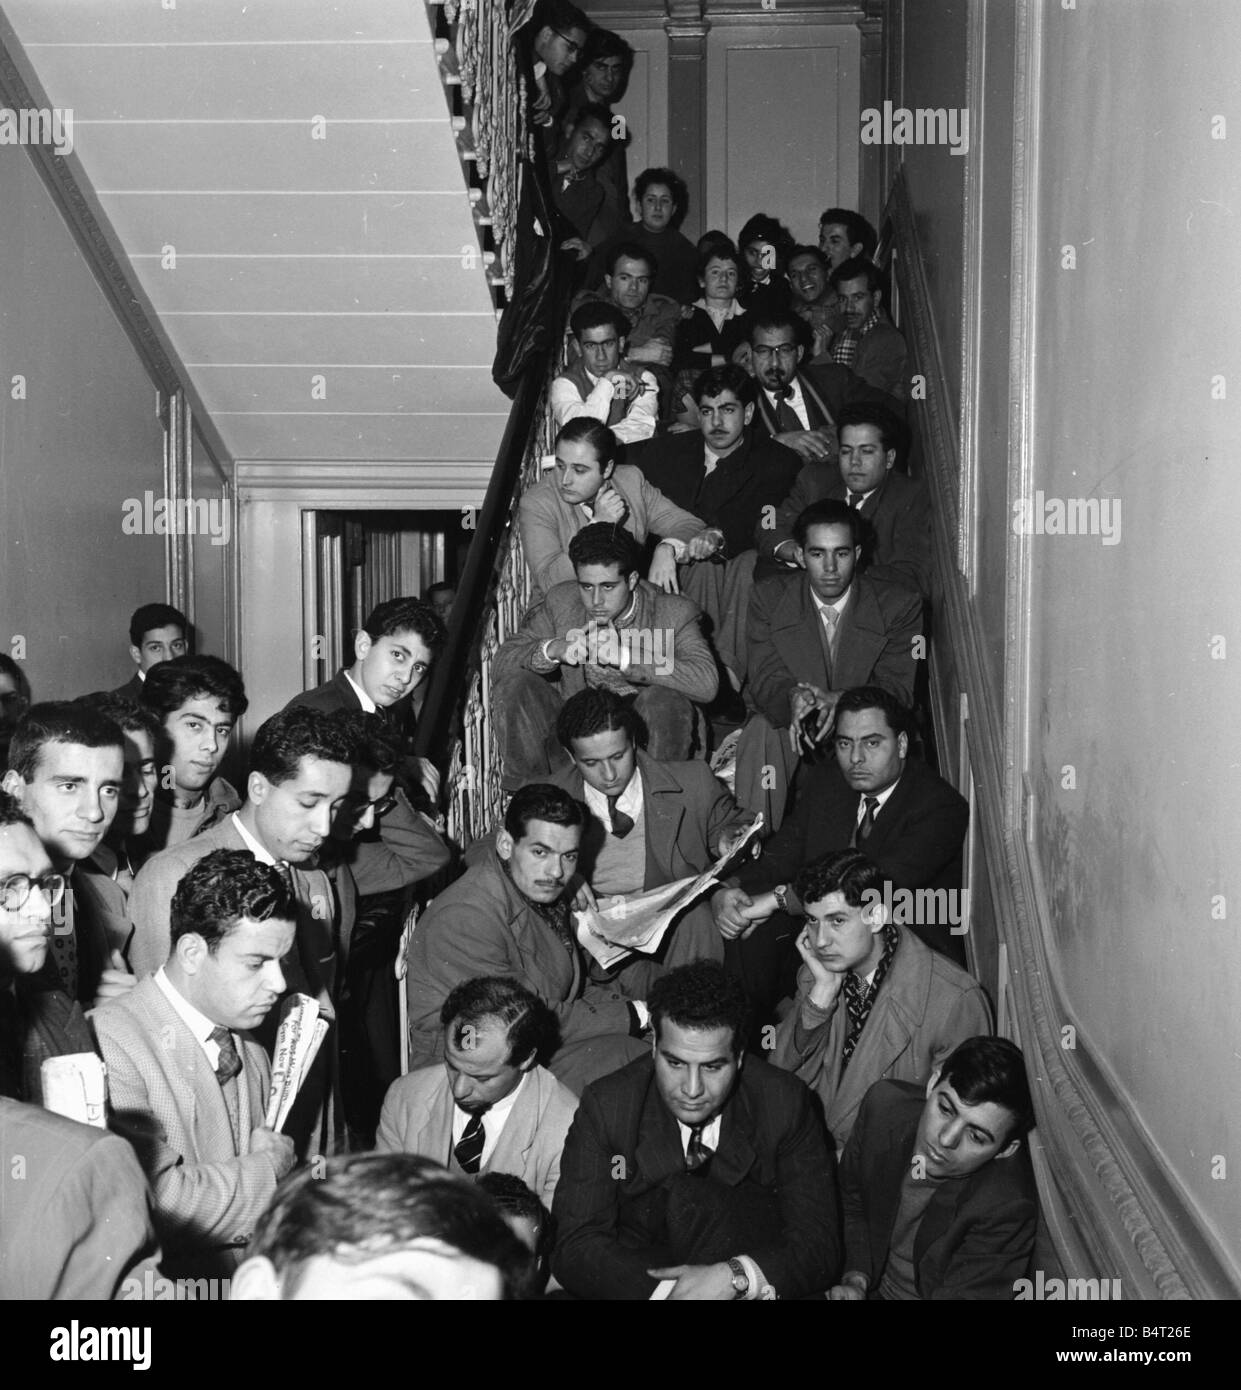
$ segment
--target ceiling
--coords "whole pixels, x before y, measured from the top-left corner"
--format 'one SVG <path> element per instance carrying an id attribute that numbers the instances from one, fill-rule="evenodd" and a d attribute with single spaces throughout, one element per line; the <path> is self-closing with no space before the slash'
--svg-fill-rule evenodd
<path id="1" fill-rule="evenodd" d="M 73 111 L 73 155 L 155 311 L 220 439 L 235 461 L 457 461 L 494 459 L 510 404 L 489 379 L 497 325 L 425 8 L 420 0 L 3 0 L 3 11 L 50 104 Z"/>

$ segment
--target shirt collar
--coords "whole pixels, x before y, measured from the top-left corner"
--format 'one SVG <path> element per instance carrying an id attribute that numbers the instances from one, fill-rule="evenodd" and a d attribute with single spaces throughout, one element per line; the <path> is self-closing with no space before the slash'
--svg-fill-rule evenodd
<path id="1" fill-rule="evenodd" d="M 378 708 L 375 702 L 360 685 L 353 678 L 347 668 L 343 673 L 357 696 L 363 710 L 369 713 L 378 713 Z"/>
<path id="2" fill-rule="evenodd" d="M 838 618 L 843 614 L 853 592 L 852 582 L 841 598 L 832 603 L 828 603 L 820 599 L 811 587 L 810 594 L 820 614 L 826 609 L 830 608 L 835 612 Z"/>
<path id="3" fill-rule="evenodd" d="M 233 825 L 242 839 L 246 847 L 259 862 L 274 867 L 279 863 L 262 844 L 248 831 L 237 812 L 234 812 L 231 817 Z"/>
<path id="4" fill-rule="evenodd" d="M 197 1041 L 204 1046 L 211 1040 L 211 1035 L 217 1026 L 213 1021 L 203 1014 L 179 992 L 167 975 L 165 967 L 161 966 L 155 975 L 155 982 L 179 1016 L 186 1024 Z"/>
<path id="5" fill-rule="evenodd" d="M 643 784 L 641 770 L 635 765 L 634 774 L 617 800 L 617 808 L 636 820 L 643 803 Z M 584 795 L 589 809 L 598 817 L 606 822 L 609 811 L 607 796 L 584 782 Z"/>
<path id="6" fill-rule="evenodd" d="M 480 1116 L 489 1139 L 494 1139 L 498 1136 L 522 1091 L 528 1081 L 533 1067 L 524 1073 L 516 1088 L 508 1095 L 488 1108 Z M 455 1117 L 460 1121 L 464 1117 L 465 1124 L 472 1117 L 471 1112 L 464 1111 L 454 1102 Z"/>

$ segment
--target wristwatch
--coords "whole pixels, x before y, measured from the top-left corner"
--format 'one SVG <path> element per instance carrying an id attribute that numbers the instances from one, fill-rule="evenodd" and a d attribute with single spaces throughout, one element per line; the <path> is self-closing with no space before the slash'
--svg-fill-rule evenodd
<path id="1" fill-rule="evenodd" d="M 779 884 L 772 891 L 778 907 L 781 912 L 788 912 L 788 906 L 787 895 L 790 884 Z"/>
<path id="2" fill-rule="evenodd" d="M 742 1299 L 748 1294 L 750 1287 L 750 1279 L 742 1262 L 736 1258 L 731 1258 L 727 1261 L 732 1275 L 731 1281 L 735 1299 Z"/>

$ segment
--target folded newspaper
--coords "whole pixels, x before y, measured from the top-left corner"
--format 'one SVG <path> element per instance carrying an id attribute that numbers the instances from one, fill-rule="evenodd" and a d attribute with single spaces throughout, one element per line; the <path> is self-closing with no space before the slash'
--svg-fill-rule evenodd
<path id="1" fill-rule="evenodd" d="M 327 1032 L 330 1023 L 321 1016 L 318 1000 L 303 994 L 293 994 L 284 1001 L 273 1057 L 271 1090 L 265 1118 L 266 1128 L 279 1131 L 287 1119 L 296 1098 Z"/>
<path id="2" fill-rule="evenodd" d="M 762 827 L 762 813 L 735 839 L 727 851 L 704 873 L 624 898 L 616 897 L 608 900 L 606 906 L 573 912 L 578 942 L 607 970 L 635 953 L 652 954 L 658 951 L 671 923 L 700 896 L 718 883 L 731 862 L 752 846 Z"/>
<path id="3" fill-rule="evenodd" d="M 41 1064 L 42 1104 L 45 1109 L 78 1122 L 106 1129 L 106 1108 L 107 1092 L 106 1069 L 101 1059 L 94 1053 L 74 1053 L 44 1059 Z"/>

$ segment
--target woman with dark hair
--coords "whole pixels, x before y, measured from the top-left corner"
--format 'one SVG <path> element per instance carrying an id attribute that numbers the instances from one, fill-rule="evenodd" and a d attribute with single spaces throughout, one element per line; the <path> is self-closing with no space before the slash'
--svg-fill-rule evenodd
<path id="1" fill-rule="evenodd" d="M 659 167 L 644 170 L 635 181 L 633 194 L 638 220 L 626 225 L 617 239 L 638 244 L 654 255 L 658 267 L 650 288 L 653 292 L 665 295 L 684 305 L 689 305 L 697 295 L 698 254 L 693 244 L 678 229 L 688 207 L 688 190 L 683 179 L 671 169 Z"/>
<path id="2" fill-rule="evenodd" d="M 695 380 L 703 371 L 730 363 L 736 349 L 746 343 L 748 318 L 736 295 L 744 272 L 739 254 L 730 244 L 710 246 L 699 258 L 697 280 L 703 294 L 692 306 L 692 312 L 679 326 L 674 351 L 673 367 L 678 372 L 673 393 L 674 410 L 679 414 L 683 396 L 692 393 Z"/>
<path id="3" fill-rule="evenodd" d="M 790 306 L 790 290 L 785 274 L 789 256 L 796 244 L 791 232 L 776 219 L 760 212 L 749 219 L 742 229 L 737 244 L 748 271 L 738 289 L 738 298 L 747 311 L 752 313 L 785 312 Z"/>

